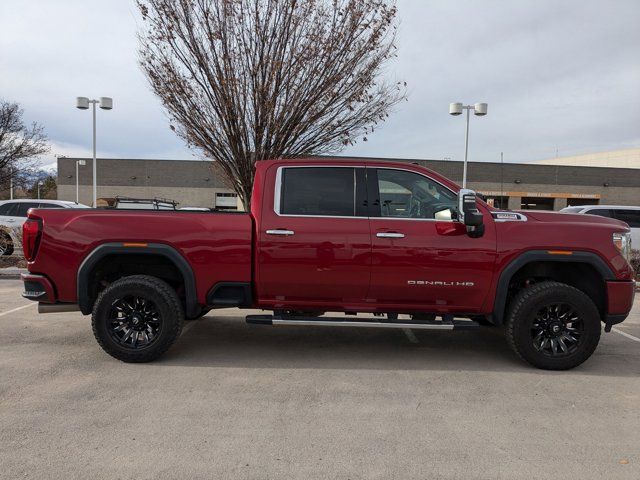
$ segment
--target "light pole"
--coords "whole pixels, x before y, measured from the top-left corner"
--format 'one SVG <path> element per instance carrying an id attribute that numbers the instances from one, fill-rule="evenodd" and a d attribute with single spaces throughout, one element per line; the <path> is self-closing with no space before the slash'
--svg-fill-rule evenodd
<path id="1" fill-rule="evenodd" d="M 462 187 L 466 189 L 467 177 L 468 144 L 469 128 L 469 123 L 470 111 L 473 110 L 476 116 L 483 116 L 487 114 L 487 103 L 477 103 L 473 105 L 464 105 L 461 103 L 450 103 L 449 110 L 450 115 L 456 116 L 461 114 L 463 110 L 467 110 L 466 119 L 465 146 L 465 150 L 463 172 L 463 183 Z"/>
<path id="2" fill-rule="evenodd" d="M 89 104 L 92 104 L 93 128 L 93 206 L 95 209 L 97 202 L 97 171 L 96 148 L 96 104 L 99 104 L 101 109 L 105 110 L 109 110 L 113 108 L 113 100 L 109 97 L 100 97 L 99 100 L 91 100 L 86 97 L 76 97 L 76 107 L 79 109 L 85 110 L 89 108 Z"/>
<path id="3" fill-rule="evenodd" d="M 37 198 L 40 199 L 40 189 L 42 185 L 43 187 L 43 183 L 42 181 L 38 181 L 37 184 Z"/>
<path id="4" fill-rule="evenodd" d="M 87 161 L 83 160 L 76 160 L 76 203 L 79 203 L 79 166 L 85 166 Z"/>

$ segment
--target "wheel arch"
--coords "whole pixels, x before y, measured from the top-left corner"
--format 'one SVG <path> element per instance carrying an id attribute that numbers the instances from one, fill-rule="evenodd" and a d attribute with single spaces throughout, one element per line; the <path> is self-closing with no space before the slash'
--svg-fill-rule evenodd
<path id="1" fill-rule="evenodd" d="M 185 316 L 196 316 L 199 309 L 197 298 L 196 282 L 194 273 L 186 259 L 174 248 L 165 244 L 154 243 L 135 245 L 129 245 L 125 243 L 106 243 L 98 246 L 87 255 L 79 267 L 77 275 L 77 290 L 78 304 L 82 313 L 86 315 L 91 313 L 96 295 L 92 295 L 92 275 L 95 269 L 102 260 L 109 256 L 120 255 L 156 256 L 168 261 L 178 271 L 182 278 L 185 296 Z"/>
<path id="2" fill-rule="evenodd" d="M 553 254 L 543 250 L 525 251 L 510 262 L 500 273 L 496 291 L 492 319 L 495 324 L 503 325 L 510 296 L 510 292 L 514 279 L 529 272 L 550 272 L 550 278 L 573 286 L 589 294 L 599 309 L 603 320 L 606 313 L 606 280 L 616 280 L 615 274 L 608 264 L 596 253 L 581 251 L 573 251 L 568 255 Z M 588 287 L 590 281 L 596 278 L 602 283 Z M 575 273 L 579 273 L 584 276 L 575 278 Z M 561 269 L 563 265 L 572 267 L 569 269 Z"/>

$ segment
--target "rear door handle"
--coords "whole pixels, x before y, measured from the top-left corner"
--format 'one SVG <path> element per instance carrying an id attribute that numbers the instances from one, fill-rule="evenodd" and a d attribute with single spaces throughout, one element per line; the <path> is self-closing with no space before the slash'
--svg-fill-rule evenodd
<path id="1" fill-rule="evenodd" d="M 380 232 L 375 235 L 379 238 L 403 238 L 406 236 L 402 233 L 396 232 Z"/>
<path id="2" fill-rule="evenodd" d="M 279 229 L 274 229 L 272 230 L 266 230 L 266 234 L 271 235 L 290 236 L 294 235 L 295 232 L 291 230 Z"/>

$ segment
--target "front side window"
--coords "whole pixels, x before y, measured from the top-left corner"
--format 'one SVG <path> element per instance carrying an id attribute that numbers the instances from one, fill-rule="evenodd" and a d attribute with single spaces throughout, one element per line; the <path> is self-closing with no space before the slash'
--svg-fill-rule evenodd
<path id="1" fill-rule="evenodd" d="M 381 217 L 420 219 L 449 220 L 457 218 L 457 195 L 438 183 L 422 175 L 408 171 L 387 169 L 377 169 L 380 210 Z"/>
<path id="2" fill-rule="evenodd" d="M 288 215 L 331 216 L 355 216 L 355 207 L 356 169 L 347 167 L 305 167 L 299 168 L 291 167 L 281 169 L 280 207 L 278 213 Z"/>
<path id="3" fill-rule="evenodd" d="M 632 228 L 640 228 L 640 210 L 624 209 L 614 209 L 615 218 L 624 222 L 628 224 Z"/>

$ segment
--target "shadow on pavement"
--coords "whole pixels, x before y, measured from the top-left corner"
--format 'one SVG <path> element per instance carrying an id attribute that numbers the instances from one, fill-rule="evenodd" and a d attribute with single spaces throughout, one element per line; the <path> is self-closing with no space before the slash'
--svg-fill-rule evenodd
<path id="1" fill-rule="evenodd" d="M 232 368 L 355 369 L 388 370 L 521 371 L 551 375 L 582 374 L 616 376 L 640 376 L 640 350 L 633 344 L 611 334 L 604 334 L 599 347 L 593 357 L 584 364 L 569 372 L 546 372 L 535 369 L 520 361 L 507 345 L 501 329 L 496 327 L 467 331 L 446 332 L 412 330 L 418 343 L 412 343 L 402 330 L 320 327 L 303 327 L 247 325 L 242 317 L 204 317 L 188 329 L 164 357 L 154 364 Z"/>

